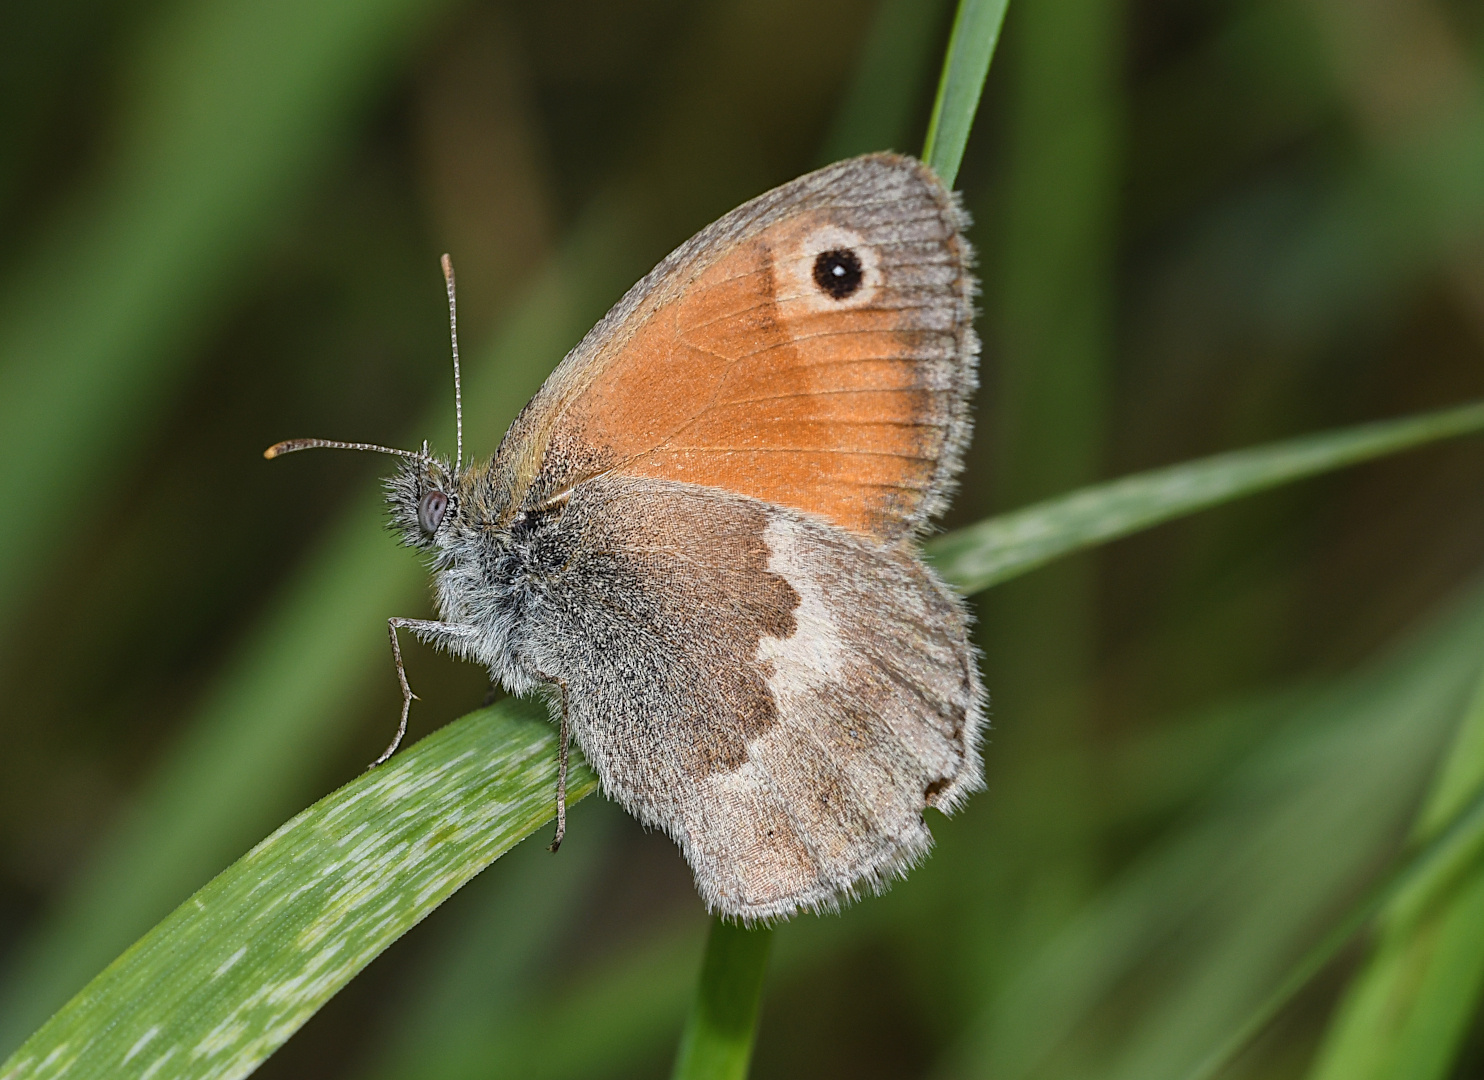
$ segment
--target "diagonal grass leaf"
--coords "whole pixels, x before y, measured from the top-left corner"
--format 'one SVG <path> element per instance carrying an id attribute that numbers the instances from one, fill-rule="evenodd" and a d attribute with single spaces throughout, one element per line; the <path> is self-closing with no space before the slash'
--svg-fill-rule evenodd
<path id="1" fill-rule="evenodd" d="M 1088 488 L 969 526 L 930 541 L 927 551 L 944 577 L 968 595 L 1029 571 L 1072 552 L 1132 534 L 1142 529 L 1253 493 L 1443 439 L 1484 430 L 1484 402 L 1399 419 L 1372 423 L 1224 454 L 1138 474 Z"/>
<path id="2" fill-rule="evenodd" d="M 552 817 L 555 774 L 553 730 L 532 704 L 503 703 L 439 730 L 387 765 L 344 787 L 294 818 L 192 897 L 95 979 L 11 1058 L 0 1072 L 2 1080 L 60 1077 L 240 1077 L 251 1071 L 371 960 L 483 868 Z M 597 788 L 595 775 L 579 760 L 569 779 L 569 802 L 576 802 Z"/>

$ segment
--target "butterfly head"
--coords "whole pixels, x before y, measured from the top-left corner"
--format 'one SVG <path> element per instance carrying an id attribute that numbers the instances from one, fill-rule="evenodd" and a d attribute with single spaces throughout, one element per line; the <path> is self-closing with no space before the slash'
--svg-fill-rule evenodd
<path id="1" fill-rule="evenodd" d="M 406 545 L 447 558 L 451 550 L 467 539 L 471 529 L 477 530 L 476 520 L 482 500 L 478 498 L 479 479 L 485 470 L 472 467 L 458 470 L 445 460 L 426 454 L 405 459 L 385 482 L 387 501 L 391 511 L 391 527 Z"/>

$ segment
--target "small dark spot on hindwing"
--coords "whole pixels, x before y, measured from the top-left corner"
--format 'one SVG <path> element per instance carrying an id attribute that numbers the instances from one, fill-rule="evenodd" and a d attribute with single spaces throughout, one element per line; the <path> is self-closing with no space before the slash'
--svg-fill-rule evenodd
<path id="1" fill-rule="evenodd" d="M 938 796 L 952 784 L 954 777 L 939 777 L 929 782 L 924 788 L 924 800 L 927 805 L 935 805 Z"/>

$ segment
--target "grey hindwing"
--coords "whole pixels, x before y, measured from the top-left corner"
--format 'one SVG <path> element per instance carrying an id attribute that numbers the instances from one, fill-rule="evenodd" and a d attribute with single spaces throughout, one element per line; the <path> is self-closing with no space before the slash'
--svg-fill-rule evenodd
<path id="1" fill-rule="evenodd" d="M 922 856 L 932 842 L 921 813 L 927 804 L 949 812 L 982 783 L 979 744 L 984 704 L 964 606 L 907 548 L 879 546 L 816 518 L 727 492 L 675 482 L 607 476 L 581 483 L 531 548 L 546 555 L 521 569 L 522 610 L 510 642 L 520 666 L 566 682 L 572 732 L 609 794 L 643 822 L 667 831 L 683 848 L 708 908 L 749 921 L 837 907 L 863 890 L 878 891 Z"/>

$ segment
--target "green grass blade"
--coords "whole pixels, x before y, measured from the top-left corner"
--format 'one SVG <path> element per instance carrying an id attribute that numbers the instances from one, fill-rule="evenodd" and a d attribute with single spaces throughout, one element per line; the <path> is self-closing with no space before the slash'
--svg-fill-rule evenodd
<path id="1" fill-rule="evenodd" d="M 764 926 L 749 928 L 714 917 L 707 943 L 698 989 L 680 1043 L 672 1080 L 741 1080 L 746 1077 L 753 1048 L 762 989 L 774 929 Z"/>
<path id="2" fill-rule="evenodd" d="M 1367 1080 L 1372 1077 L 1405 1077 L 1409 1080 L 1440 1080 L 1455 1074 L 1455 1061 L 1477 1015 L 1484 978 L 1484 871 L 1477 866 L 1464 881 L 1458 883 L 1421 925 L 1410 927 L 1405 937 L 1390 934 L 1381 942 L 1353 998 L 1357 1007 L 1345 1010 L 1344 1019 L 1374 1020 L 1379 1009 L 1386 1009 L 1371 1038 L 1345 1040 L 1322 1059 L 1320 1076 L 1341 1076 Z M 1357 1058 L 1357 1051 L 1375 1050 L 1374 1056 Z M 1347 1033 L 1361 1030 L 1348 1024 L 1341 1030 Z"/>
<path id="3" fill-rule="evenodd" d="M 954 186 L 984 85 L 1009 0 L 960 0 L 953 26 L 924 145 L 922 157 L 948 188 Z"/>
<path id="4" fill-rule="evenodd" d="M 1437 1080 L 1447 1075 L 1484 990 L 1484 868 L 1477 845 L 1455 845 L 1459 858 L 1435 860 L 1429 872 L 1413 874 L 1386 909 L 1373 953 L 1347 989 L 1311 1071 L 1312 1080 L 1390 1080 L 1402 1077 Z M 1484 795 L 1484 685 L 1481 681 L 1420 818 L 1416 835 L 1433 847 L 1446 842 L 1448 817 L 1468 818 Z"/>
<path id="5" fill-rule="evenodd" d="M 1484 430 L 1484 403 L 1476 403 L 1400 419 L 1371 423 L 1224 454 L 1138 474 L 1076 492 L 972 525 L 935 539 L 927 545 L 929 555 L 943 576 L 968 595 L 1029 571 L 1072 552 L 1116 539 L 1155 525 L 1273 487 L 1444 439 Z"/>
<path id="6" fill-rule="evenodd" d="M 423 740 L 385 766 L 363 776 L 294 818 L 202 889 L 110 966 L 0 1067 L 0 1080 L 43 1080 L 50 1077 L 239 1077 L 248 1074 L 372 959 L 497 857 L 554 817 L 556 732 L 535 706 L 507 703 L 471 715 Z M 594 774 L 579 760 L 569 777 L 569 801 L 576 802 L 597 788 Z"/>

